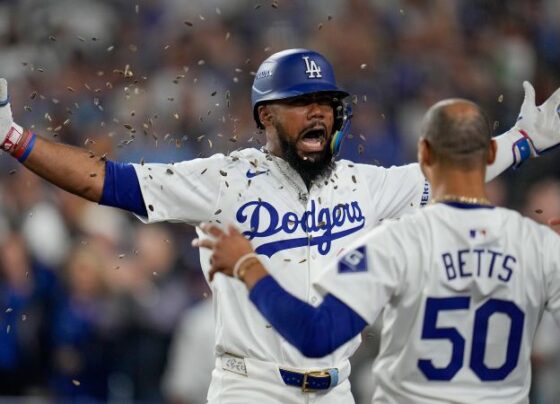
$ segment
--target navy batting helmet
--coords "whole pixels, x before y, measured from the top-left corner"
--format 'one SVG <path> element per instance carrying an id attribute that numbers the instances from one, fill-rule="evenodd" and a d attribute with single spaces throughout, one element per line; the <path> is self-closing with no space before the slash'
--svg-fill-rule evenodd
<path id="1" fill-rule="evenodd" d="M 344 133 L 348 128 L 351 116 L 351 109 L 349 104 L 344 104 L 342 100 L 350 94 L 337 86 L 332 66 L 325 57 L 318 53 L 307 49 L 290 49 L 273 54 L 261 64 L 255 76 L 252 88 L 252 100 L 253 114 L 258 128 L 263 128 L 258 115 L 258 106 L 266 102 L 285 99 L 313 93 L 327 92 L 333 94 L 333 105 L 335 116 L 334 128 L 335 133 L 331 142 L 331 148 L 334 154 L 338 152 Z"/>

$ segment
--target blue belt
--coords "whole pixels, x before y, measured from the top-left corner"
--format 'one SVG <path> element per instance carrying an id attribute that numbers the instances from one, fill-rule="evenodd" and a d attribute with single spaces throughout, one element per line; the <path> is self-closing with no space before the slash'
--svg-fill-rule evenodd
<path id="1" fill-rule="evenodd" d="M 309 392 L 321 390 L 327 390 L 337 385 L 339 374 L 338 369 L 335 368 L 317 371 L 301 372 L 292 371 L 280 368 L 279 370 L 283 380 L 286 385 L 300 387 L 303 392 Z"/>

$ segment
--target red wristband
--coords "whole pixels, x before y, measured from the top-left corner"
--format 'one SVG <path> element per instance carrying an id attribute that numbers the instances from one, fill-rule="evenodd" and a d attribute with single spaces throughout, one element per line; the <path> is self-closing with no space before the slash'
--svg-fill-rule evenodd
<path id="1" fill-rule="evenodd" d="M 11 154 L 22 163 L 23 163 L 30 153 L 34 145 L 35 141 L 36 135 L 29 130 L 25 129 L 21 138 L 17 145 Z"/>

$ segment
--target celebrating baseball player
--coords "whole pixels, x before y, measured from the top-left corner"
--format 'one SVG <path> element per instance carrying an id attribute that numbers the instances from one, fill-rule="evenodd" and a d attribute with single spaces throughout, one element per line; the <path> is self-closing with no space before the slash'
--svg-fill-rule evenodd
<path id="1" fill-rule="evenodd" d="M 330 355 L 353 338 L 385 308 L 380 353 L 374 366 L 375 388 L 373 403 L 527 403 L 531 381 L 530 360 L 533 339 L 544 309 L 549 310 L 560 326 L 560 237 L 550 229 L 509 210 L 492 206 L 485 195 L 484 181 L 486 166 L 496 158 L 496 148 L 487 119 L 476 105 L 468 101 L 455 99 L 439 102 L 428 111 L 418 154 L 421 169 L 430 183 L 433 194 L 431 205 L 399 221 L 380 226 L 355 241 L 315 282 L 316 288 L 325 295 L 322 303 L 315 307 L 287 293 L 272 276 L 268 275 L 249 242 L 234 227 L 227 233 L 214 226 L 204 226 L 216 239 L 198 240 L 194 244 L 214 249 L 212 274 L 217 271 L 236 276 L 249 287 L 251 300 L 271 324 L 306 356 L 319 357 Z"/>
<path id="2" fill-rule="evenodd" d="M 319 53 L 304 49 L 290 49 L 272 55 L 261 64 L 255 76 L 252 91 L 253 113 L 257 126 L 266 132 L 266 145 L 261 149 L 243 149 L 226 156 L 221 154 L 174 164 L 126 164 L 92 158 L 89 151 L 49 141 L 13 123 L 5 81 L 0 82 L 0 143 L 3 149 L 18 159 L 28 168 L 59 187 L 95 202 L 128 210 L 145 222 L 174 221 L 198 226 L 201 222 L 234 223 L 243 231 L 264 264 L 283 287 L 298 298 L 317 306 L 323 298 L 311 285 L 331 262 L 360 234 L 387 219 L 398 218 L 426 204 L 430 197 L 430 188 L 417 164 L 386 168 L 335 159 L 350 122 L 351 112 L 345 100 L 348 94 L 337 85 L 331 64 Z M 325 357 L 313 359 L 306 357 L 279 335 L 247 299 L 244 284 L 234 279 L 220 275 L 211 284 L 215 306 L 216 365 L 208 395 L 209 403 L 304 403 L 311 399 L 320 404 L 353 402 L 348 379 L 350 368 L 348 359 L 360 344 L 360 337 L 356 336 Z M 495 139 L 498 144 L 496 161 L 490 168 L 489 179 L 560 142 L 560 120 L 555 109 L 560 99 L 559 91 L 537 109 L 533 89 L 527 82 L 520 118 L 511 130 Z M 201 267 L 208 277 L 210 269 L 210 250 L 201 250 Z"/>

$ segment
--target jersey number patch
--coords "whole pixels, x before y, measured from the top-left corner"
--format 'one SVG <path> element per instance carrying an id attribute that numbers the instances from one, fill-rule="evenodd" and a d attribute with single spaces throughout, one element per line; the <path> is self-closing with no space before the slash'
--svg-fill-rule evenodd
<path id="1" fill-rule="evenodd" d="M 520 351 L 524 321 L 524 313 L 516 304 L 510 301 L 495 299 L 489 299 L 475 311 L 469 367 L 478 376 L 481 381 L 502 381 L 517 367 Z M 431 359 L 418 359 L 418 367 L 428 380 L 439 381 L 450 381 L 464 365 L 464 359 L 465 339 L 455 327 L 437 327 L 438 312 L 443 311 L 469 310 L 470 297 L 466 296 L 460 297 L 438 298 L 427 298 L 421 338 L 428 340 L 448 340 L 452 346 L 451 360 L 446 367 L 435 367 Z M 500 313 L 508 317 L 510 321 L 510 329 L 507 341 L 505 362 L 499 367 L 489 367 L 484 363 L 490 316 L 496 313 Z"/>

